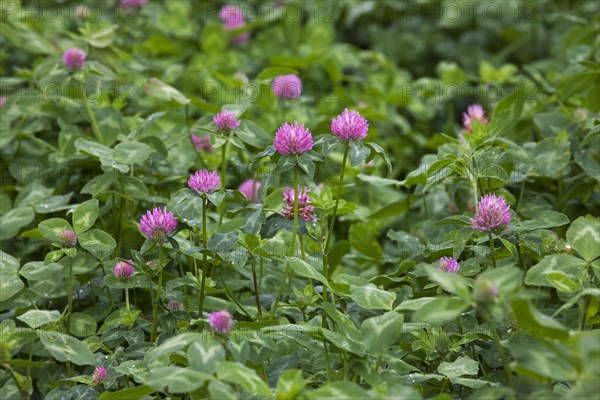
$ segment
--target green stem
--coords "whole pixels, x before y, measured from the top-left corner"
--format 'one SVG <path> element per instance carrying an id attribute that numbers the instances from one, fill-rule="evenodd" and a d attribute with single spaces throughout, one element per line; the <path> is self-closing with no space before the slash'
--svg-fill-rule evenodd
<path id="1" fill-rule="evenodd" d="M 163 247 L 161 243 L 159 246 L 159 267 L 160 269 L 158 275 L 158 284 L 155 301 L 153 307 L 153 321 L 152 326 L 151 337 L 150 341 L 153 342 L 156 340 L 158 327 L 158 316 L 160 300 L 162 288 L 162 284 L 163 270 L 164 267 L 163 262 Z"/>
<path id="2" fill-rule="evenodd" d="M 293 257 L 295 245 L 298 220 L 298 210 L 299 206 L 298 201 L 299 194 L 298 193 L 298 171 L 295 166 L 293 169 L 294 201 L 294 208 L 293 206 L 294 213 L 293 217 L 292 238 L 291 244 L 290 246 L 289 257 Z M 273 304 L 273 308 L 271 314 L 272 318 L 274 318 L 276 313 L 277 308 L 287 282 L 288 277 L 291 273 L 288 262 L 286 264 L 281 282 L 277 295 Z M 290 275 L 290 280 L 292 278 Z"/>
<path id="3" fill-rule="evenodd" d="M 293 168 L 293 174 L 294 196 L 294 204 L 293 209 L 294 213 L 293 220 L 292 237 L 289 255 L 291 258 L 294 254 L 295 246 L 297 232 L 298 220 L 299 198 L 298 200 L 299 195 L 298 180 L 298 172 L 297 168 Z"/>
<path id="4" fill-rule="evenodd" d="M 98 125 L 92 110 L 90 106 L 88 101 L 84 100 L 83 99 L 83 103 L 91 122 L 93 132 L 97 140 L 101 143 L 103 143 L 102 136 Z"/>
<path id="5" fill-rule="evenodd" d="M 38 144 L 48 148 L 49 149 L 54 152 L 59 152 L 58 148 L 55 147 L 45 141 L 34 136 L 30 136 L 28 135 L 24 137 Z"/>
<path id="6" fill-rule="evenodd" d="M 514 385 L 512 372 L 510 366 L 505 350 L 500 341 L 500 338 L 497 329 L 492 329 L 494 333 L 494 339 L 498 349 L 503 365 L 504 370 L 508 381 L 511 387 L 514 389 Z"/>
<path id="7" fill-rule="evenodd" d="M 329 383 L 332 381 L 330 363 L 329 353 L 330 354 L 327 344 L 327 343 L 323 337 L 323 344 L 325 351 L 326 366 L 327 376 L 327 382 Z"/>
<path id="8" fill-rule="evenodd" d="M 203 255 L 203 263 L 201 269 L 202 273 L 201 284 L 198 301 L 199 317 L 201 320 L 203 317 L 204 300 L 205 294 L 205 290 L 207 270 L 207 257 L 205 253 Z M 206 249 L 207 245 L 207 231 L 206 227 L 207 221 L 206 212 L 206 208 L 208 204 L 208 200 L 205 195 L 203 199 L 202 210 L 202 233 L 203 249 Z M 203 329 L 203 325 L 201 325 L 201 330 Z"/>
<path id="9" fill-rule="evenodd" d="M 331 271 L 328 270 L 328 257 L 329 247 L 331 240 L 332 235 L 342 191 L 345 167 L 349 153 L 350 147 L 348 143 L 345 149 L 341 166 L 341 170 L 339 179 L 338 184 L 338 190 L 335 203 L 333 212 L 330 223 L 325 240 L 325 244 L 323 250 L 323 273 L 326 279 L 329 280 Z M 327 285 L 323 285 L 323 301 L 327 303 L 328 292 Z M 324 316 L 323 320 L 323 324 L 326 324 L 326 319 Z"/>
<path id="10" fill-rule="evenodd" d="M 123 196 L 119 196 L 119 205 L 117 221 L 117 234 L 116 238 L 117 244 L 115 258 L 120 255 L 120 250 L 122 226 L 122 211 L 124 207 L 124 200 Z M 124 185 L 123 180 L 121 174 L 117 171 L 117 176 L 119 184 L 120 193 L 124 194 Z"/>
<path id="11" fill-rule="evenodd" d="M 193 264 L 194 269 L 194 273 L 197 279 L 199 280 L 200 275 L 199 275 L 196 257 L 191 257 Z M 190 240 L 192 247 L 196 242 L 196 237 L 195 230 L 191 231 L 190 232 Z M 187 304 L 186 307 L 187 309 Z"/>
<path id="12" fill-rule="evenodd" d="M 519 214 L 520 207 L 521 207 L 524 195 L 526 182 L 526 179 L 523 179 L 521 186 L 520 192 L 518 200 L 516 207 L 515 213 L 518 214 Z"/>
<path id="13" fill-rule="evenodd" d="M 377 359 L 376 362 L 374 369 L 375 370 L 375 374 L 378 374 L 378 372 L 382 359 L 383 353 L 381 353 Z"/>
<path id="14" fill-rule="evenodd" d="M 496 268 L 496 256 L 494 244 L 491 231 L 490 233 L 489 231 L 488 234 L 490 248 L 492 263 L 493 268 Z"/>
<path id="15" fill-rule="evenodd" d="M 349 154 L 350 147 L 347 144 L 345 151 L 342 162 L 340 176 L 338 184 L 338 192 L 337 194 L 333 212 L 329 227 L 326 238 L 325 247 L 325 251 L 327 255 L 327 253 L 331 239 L 332 234 L 335 222 L 342 190 L 346 162 Z"/>
<path id="16" fill-rule="evenodd" d="M 407 191 L 406 202 L 407 211 L 406 214 L 406 218 L 407 232 L 411 232 L 411 217 L 410 219 L 411 214 L 410 210 L 411 206 L 411 191 L 409 187 Z"/>
<path id="17" fill-rule="evenodd" d="M 259 289 L 260 285 L 257 281 L 256 266 L 255 267 L 256 261 L 254 256 L 252 259 L 252 264 L 251 262 L 253 280 L 254 290 L 255 301 L 257 309 L 257 319 L 258 321 L 262 320 L 262 310 L 259 295 Z"/>
<path id="18" fill-rule="evenodd" d="M 109 287 L 105 285 L 104 287 L 106 291 L 107 295 L 107 297 L 111 306 L 111 309 L 114 309 L 115 307 Z M 103 263 L 101 263 L 100 266 L 102 270 L 102 275 L 105 276 L 107 275 Z"/>
<path id="19" fill-rule="evenodd" d="M 301 235 L 299 235 L 299 239 L 301 252 L 301 257 L 305 262 L 305 249 L 304 245 L 303 236 Z"/>
<path id="20" fill-rule="evenodd" d="M 521 243 L 519 235 L 517 233 L 516 238 L 516 246 L 519 259 L 519 264 L 523 271 L 526 271 L 526 269 L 520 243 Z"/>
<path id="21" fill-rule="evenodd" d="M 73 286 L 73 261 L 71 257 L 69 257 L 69 264 L 68 287 L 68 301 L 67 320 L 66 329 L 67 335 L 70 335 L 71 327 L 72 302 Z"/>
<path id="22" fill-rule="evenodd" d="M 221 186 L 224 190 L 226 189 L 227 167 L 227 160 L 226 155 L 229 142 L 226 142 L 221 149 Z M 219 215 L 220 213 L 219 221 L 219 225 L 221 225 L 224 217 L 225 211 L 225 197 L 224 197 L 219 207 Z"/>
<path id="23" fill-rule="evenodd" d="M 476 167 L 474 159 L 472 163 L 473 164 L 473 168 L 471 171 L 471 182 L 473 191 L 474 209 L 477 210 L 478 206 L 478 180 L 476 174 Z"/>
<path id="24" fill-rule="evenodd" d="M 126 307 L 128 312 L 130 312 L 130 308 L 129 293 L 128 289 L 126 287 L 125 292 Z"/>
<path id="25" fill-rule="evenodd" d="M 192 138 L 191 125 L 189 121 L 189 113 L 188 106 L 187 104 L 184 108 L 185 112 L 185 120 L 188 131 L 188 137 L 196 155 L 197 155 L 200 162 L 200 164 L 204 169 L 205 163 L 200 151 L 197 149 L 195 144 Z"/>

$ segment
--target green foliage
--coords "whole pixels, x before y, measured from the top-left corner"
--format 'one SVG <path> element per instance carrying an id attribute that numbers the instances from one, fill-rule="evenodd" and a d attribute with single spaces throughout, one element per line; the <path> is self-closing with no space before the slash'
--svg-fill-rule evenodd
<path id="1" fill-rule="evenodd" d="M 218 15 L 223 2 L 153 0 L 130 10 L 119 8 L 119 1 L 70 3 L 7 2 L 2 8 L 0 139 L 2 171 L 0 198 L 0 399 L 93 399 L 256 399 L 595 398 L 600 367 L 600 118 L 597 4 L 590 2 L 404 2 L 241 2 L 247 23 L 229 30 Z M 488 234 L 471 227 L 482 196 L 491 193 L 504 197 L 510 207 L 511 223 Z M 313 149 L 300 154 L 279 154 L 273 144 L 277 127 L 297 120 L 313 133 Z M 370 122 L 367 139 L 344 142 L 331 133 L 331 120 L 346 108 L 357 111 Z M 174 230 L 145 237 L 140 217 L 156 207 L 172 212 L 177 224 Z M 294 73 L 303 81 L 299 99 L 277 98 L 272 88 L 273 78 Z M 222 182 L 212 193 L 196 193 L 188 185 L 189 176 L 201 168 L 217 172 Z M 295 174 L 311 201 L 301 204 L 296 227 L 282 190 L 293 185 Z M 63 64 L 63 51 L 74 46 L 87 52 L 83 67 L 71 70 Z M 218 130 L 213 115 L 225 109 L 233 113 L 240 127 L 227 131 Z M 486 119 L 464 124 L 463 115 L 474 102 L 482 106 Z M 232 327 L 219 327 L 212 312 L 227 310 L 233 318 Z M 441 257 L 454 257 L 460 265 L 455 273 L 438 268 Z M 261 184 L 256 194 L 238 190 L 248 178 Z M 132 277 L 114 274 L 118 262 L 131 263 Z M 108 378 L 97 384 L 91 376 L 97 366 L 106 368 Z M 64 242 L 63 231 L 74 230 L 78 240 L 73 248 Z"/>

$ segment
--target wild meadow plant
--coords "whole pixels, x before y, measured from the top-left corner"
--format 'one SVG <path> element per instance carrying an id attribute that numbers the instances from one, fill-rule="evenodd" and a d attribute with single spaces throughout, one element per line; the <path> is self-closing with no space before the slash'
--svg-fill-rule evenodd
<path id="1" fill-rule="evenodd" d="M 125 0 L 74 4 L 3 4 L 3 45 L 0 87 L 0 134 L 2 174 L 0 196 L 0 398 L 90 399 L 227 398 L 304 399 L 339 398 L 384 399 L 465 398 L 594 398 L 598 392 L 600 325 L 598 314 L 600 269 L 598 69 L 596 3 L 586 2 L 531 4 L 496 2 L 501 20 L 486 12 L 490 5 L 460 4 L 463 18 L 451 18 L 448 2 L 389 3 L 323 2 L 206 2 Z"/>

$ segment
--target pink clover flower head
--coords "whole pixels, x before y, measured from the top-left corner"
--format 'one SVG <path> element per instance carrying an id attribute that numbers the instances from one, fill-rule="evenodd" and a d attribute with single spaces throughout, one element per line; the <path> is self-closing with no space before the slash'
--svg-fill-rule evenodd
<path id="1" fill-rule="evenodd" d="M 220 11 L 219 16 L 223 24 L 226 31 L 237 29 L 245 26 L 246 22 L 241 8 L 236 6 L 231 5 L 227 5 L 222 7 Z M 240 44 L 246 42 L 249 38 L 250 35 L 249 32 L 244 32 L 236 36 L 231 39 L 231 42 L 235 44 Z"/>
<path id="2" fill-rule="evenodd" d="M 140 231 L 149 238 L 154 240 L 159 243 L 166 241 L 167 236 L 174 231 L 177 225 L 177 222 L 172 212 L 167 212 L 166 207 L 162 208 L 156 207 L 151 211 L 147 211 L 146 215 L 143 215 L 140 221 Z"/>
<path id="3" fill-rule="evenodd" d="M 280 98 L 287 99 L 296 99 L 300 97 L 302 92 L 302 81 L 298 76 L 293 74 L 283 75 L 277 77 L 273 79 L 272 84 L 272 88 L 275 95 Z"/>
<path id="4" fill-rule="evenodd" d="M 83 65 L 85 61 L 86 55 L 84 51 L 78 48 L 70 48 L 64 52 L 63 56 L 63 60 L 69 69 L 73 70 L 80 69 Z"/>
<path id="5" fill-rule="evenodd" d="M 117 263 L 114 270 L 114 276 L 118 279 L 122 281 L 127 281 L 133 275 L 134 271 L 133 262 L 132 260 L 127 260 L 127 262 L 123 261 Z"/>
<path id="6" fill-rule="evenodd" d="M 314 210 L 314 206 L 310 205 L 310 199 L 307 193 L 309 189 L 306 186 L 302 189 L 298 186 L 298 215 L 303 218 L 305 222 L 315 222 L 318 218 L 313 214 Z M 284 208 L 282 211 L 282 215 L 289 219 L 294 219 L 294 189 L 289 187 L 283 190 L 284 200 L 283 198 Z"/>
<path id="7" fill-rule="evenodd" d="M 5 96 L 0 96 L 0 106 L 2 106 L 6 103 L 7 99 L 7 97 Z"/>
<path id="8" fill-rule="evenodd" d="M 223 310 L 221 311 L 212 312 L 209 316 L 208 321 L 211 327 L 212 331 L 218 334 L 224 334 L 228 333 L 231 328 L 232 322 L 232 317 L 228 311 Z"/>
<path id="9" fill-rule="evenodd" d="M 232 130 L 236 129 L 240 126 L 240 122 L 236 118 L 236 117 L 231 111 L 227 110 L 223 110 L 215 115 L 212 119 L 220 132 L 228 132 Z"/>
<path id="10" fill-rule="evenodd" d="M 243 193 L 249 201 L 256 203 L 260 202 L 259 201 L 258 192 L 259 188 L 260 190 L 261 184 L 259 181 L 255 181 L 251 179 L 248 179 L 242 183 L 239 187 L 239 191 Z"/>
<path id="11" fill-rule="evenodd" d="M 171 300 L 167 305 L 168 310 L 172 312 L 175 311 L 183 311 L 184 307 L 181 303 L 175 300 Z"/>
<path id="12" fill-rule="evenodd" d="M 220 185 L 220 180 L 219 176 L 216 172 L 212 171 L 204 170 L 198 170 L 195 174 L 191 175 L 188 181 L 188 186 L 194 191 L 198 193 L 211 193 L 215 191 Z"/>
<path id="13" fill-rule="evenodd" d="M 105 367 L 103 366 L 99 366 L 94 369 L 94 370 L 92 374 L 92 379 L 95 384 L 100 384 L 105 381 L 108 377 L 107 371 Z"/>
<path id="14" fill-rule="evenodd" d="M 458 261 L 451 257 L 441 257 L 439 261 L 438 262 L 438 269 L 448 272 L 452 272 L 453 273 L 457 272 L 460 268 Z"/>
<path id="15" fill-rule="evenodd" d="M 69 248 L 75 247 L 75 246 L 77 242 L 77 237 L 75 232 L 71 230 L 65 230 L 61 232 L 58 235 L 59 242 L 62 247 Z"/>
<path id="16" fill-rule="evenodd" d="M 473 229 L 474 229 L 486 232 L 498 232 L 504 230 L 511 220 L 511 216 L 508 205 L 503 197 L 491 193 L 482 197 L 477 208 L 477 212 L 474 217 L 470 219 Z"/>
<path id="17" fill-rule="evenodd" d="M 192 141 L 197 151 L 202 152 L 212 153 L 214 152 L 214 148 L 212 146 L 210 142 L 210 136 L 208 135 L 200 136 L 193 134 L 191 135 Z"/>
<path id="18" fill-rule="evenodd" d="M 304 123 L 299 125 L 296 120 L 292 126 L 286 122 L 276 131 L 274 145 L 275 149 L 281 154 L 301 154 L 313 148 L 313 140 L 311 132 L 304 127 Z"/>
<path id="19" fill-rule="evenodd" d="M 121 9 L 125 9 L 136 8 L 146 4 L 148 0 L 120 0 L 119 6 Z"/>
<path id="20" fill-rule="evenodd" d="M 478 120 L 476 121 L 481 121 L 484 125 L 488 125 L 488 120 L 485 115 L 485 112 L 482 106 L 478 104 L 473 104 L 468 107 L 466 112 L 463 112 L 463 126 L 464 130 L 468 132 L 472 132 L 472 122 Z"/>
<path id="21" fill-rule="evenodd" d="M 332 120 L 331 127 L 332 132 L 339 138 L 343 140 L 363 140 L 367 135 L 369 126 L 367 120 L 356 111 L 350 111 L 346 108 L 342 113 Z"/>

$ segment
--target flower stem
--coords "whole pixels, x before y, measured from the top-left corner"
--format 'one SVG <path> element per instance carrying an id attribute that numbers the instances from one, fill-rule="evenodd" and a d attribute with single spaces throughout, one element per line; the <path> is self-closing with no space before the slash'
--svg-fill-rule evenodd
<path id="1" fill-rule="evenodd" d="M 254 256 L 252 259 L 252 264 L 251 262 L 253 280 L 254 290 L 255 301 L 257 309 L 257 319 L 258 321 L 262 320 L 262 310 L 260 302 L 259 291 L 260 284 L 257 282 L 256 265 L 256 260 Z"/>
<path id="2" fill-rule="evenodd" d="M 66 328 L 67 335 L 70 335 L 71 329 L 71 320 L 72 308 L 73 286 L 73 261 L 71 257 L 69 257 L 69 265 L 68 288 L 68 300 Z"/>
<path id="3" fill-rule="evenodd" d="M 226 189 L 227 167 L 227 160 L 226 155 L 229 142 L 226 142 L 221 149 L 221 186 L 224 190 Z M 219 225 L 221 225 L 224 217 L 225 211 L 225 197 L 224 197 L 219 207 L 219 212 L 220 216 L 219 221 Z"/>
<path id="4" fill-rule="evenodd" d="M 291 244 L 290 246 L 289 257 L 293 257 L 295 245 L 298 220 L 298 207 L 299 209 L 298 199 L 299 195 L 298 190 L 298 171 L 295 166 L 293 169 L 294 201 L 294 213 L 293 217 L 292 238 Z M 289 263 L 286 263 L 286 265 L 281 282 L 276 298 L 273 304 L 271 315 L 274 319 L 278 305 L 283 293 L 287 280 L 288 276 L 290 273 Z"/>
<path id="5" fill-rule="evenodd" d="M 129 296 L 129 292 L 127 287 L 125 290 L 125 298 L 127 311 L 130 312 L 130 307 Z"/>
<path id="6" fill-rule="evenodd" d="M 85 108 L 88 115 L 89 116 L 92 127 L 93 132 L 97 140 L 101 143 L 103 143 L 102 136 L 98 125 L 92 110 L 89 104 L 89 102 L 84 99 L 83 102 Z"/>
<path id="7" fill-rule="evenodd" d="M 205 163 L 200 151 L 197 149 L 195 144 L 192 138 L 191 126 L 189 120 L 189 109 L 188 105 L 185 105 L 184 109 L 185 113 L 185 120 L 188 131 L 188 137 L 195 152 L 198 157 L 201 166 L 204 167 Z"/>
<path id="8" fill-rule="evenodd" d="M 323 273 L 326 279 L 328 280 L 331 271 L 328 271 L 328 257 L 329 247 L 331 240 L 332 235 L 337 213 L 342 190 L 345 168 L 350 148 L 349 144 L 347 144 L 345 150 L 342 162 L 341 167 L 340 175 L 338 185 L 338 190 L 335 203 L 333 212 L 330 223 L 325 240 L 325 244 L 323 250 Z M 327 303 L 327 297 L 328 293 L 326 284 L 323 287 L 323 301 Z M 326 317 L 322 320 L 326 323 Z"/>
<path id="9" fill-rule="evenodd" d="M 502 346 L 497 328 L 491 330 L 494 332 L 494 339 L 503 364 L 503 368 L 505 372 L 508 381 L 511 387 L 514 389 L 514 385 L 512 372 L 510 366 L 504 347 Z"/>
<path id="10" fill-rule="evenodd" d="M 293 170 L 294 199 L 294 213 L 293 220 L 292 237 L 289 255 L 291 257 L 293 256 L 295 248 L 296 237 L 297 233 L 298 220 L 299 198 L 298 200 L 299 195 L 298 180 L 298 171 L 296 167 L 294 167 Z"/>
<path id="11" fill-rule="evenodd" d="M 476 165 L 474 160 L 472 160 L 473 168 L 471 171 L 471 182 L 473 190 L 474 209 L 477 210 L 478 206 L 478 179 L 476 175 Z"/>
<path id="12" fill-rule="evenodd" d="M 488 234 L 490 248 L 492 263 L 493 268 L 496 268 L 496 256 L 494 244 L 491 231 L 490 233 L 489 231 Z"/>
<path id="13" fill-rule="evenodd" d="M 325 247 L 325 251 L 327 252 L 330 243 L 333 230 L 335 222 L 342 190 L 346 162 L 349 154 L 350 147 L 347 144 L 344 154 L 341 166 L 341 170 L 338 185 L 338 192 L 336 198 L 335 204 L 328 231 L 326 238 Z"/>
<path id="14" fill-rule="evenodd" d="M 158 315 L 161 293 L 162 287 L 163 267 L 164 269 L 163 260 L 163 248 L 162 243 L 159 247 L 159 267 L 160 269 L 158 275 L 158 284 L 155 301 L 153 307 L 153 321 L 152 326 L 151 337 L 150 341 L 153 342 L 155 341 L 157 336 L 158 322 Z"/>
<path id="15" fill-rule="evenodd" d="M 207 258 L 205 252 L 203 255 L 203 263 L 201 268 L 202 274 L 201 285 L 200 289 L 198 302 L 199 316 L 200 319 L 203 318 L 203 313 L 205 292 L 207 269 Z M 206 208 L 208 204 L 208 199 L 204 196 L 202 207 L 202 233 L 203 249 L 205 250 L 207 246 L 207 231 L 206 227 L 207 221 L 206 212 Z M 201 330 L 203 329 L 203 325 L 201 325 Z"/>

